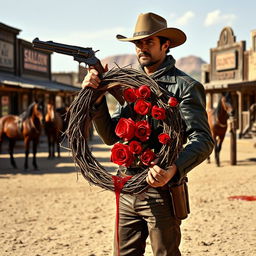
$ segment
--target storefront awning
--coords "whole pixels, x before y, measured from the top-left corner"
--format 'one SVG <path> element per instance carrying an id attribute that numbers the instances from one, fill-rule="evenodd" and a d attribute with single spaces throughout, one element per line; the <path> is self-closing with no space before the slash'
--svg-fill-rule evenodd
<path id="1" fill-rule="evenodd" d="M 224 91 L 247 90 L 255 90 L 256 88 L 256 81 L 242 81 L 238 82 L 230 81 L 223 82 L 225 81 L 219 81 L 221 82 L 217 82 L 205 83 L 204 86 L 206 91 Z"/>
<path id="2" fill-rule="evenodd" d="M 13 87 L 17 87 L 29 89 L 39 89 L 49 91 L 63 91 L 76 92 L 80 90 L 80 88 L 70 85 L 60 83 L 52 81 L 46 80 L 38 80 L 27 78 L 16 76 L 11 74 L 1 73 L 0 74 L 0 87 L 1 85 Z"/>

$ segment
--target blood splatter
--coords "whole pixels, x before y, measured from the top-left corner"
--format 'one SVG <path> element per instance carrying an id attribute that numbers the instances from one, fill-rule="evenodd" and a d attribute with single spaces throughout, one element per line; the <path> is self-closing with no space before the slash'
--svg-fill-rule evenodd
<path id="1" fill-rule="evenodd" d="M 230 200 L 236 200 L 251 201 L 256 201 L 256 196 L 249 196 L 243 195 L 240 195 L 236 196 L 231 196 L 227 198 Z"/>

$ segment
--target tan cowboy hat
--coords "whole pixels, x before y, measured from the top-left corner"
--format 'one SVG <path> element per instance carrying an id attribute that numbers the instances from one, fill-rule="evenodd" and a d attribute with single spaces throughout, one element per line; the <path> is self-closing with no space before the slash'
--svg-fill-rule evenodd
<path id="1" fill-rule="evenodd" d="M 182 44 L 186 41 L 186 36 L 184 32 L 176 28 L 167 28 L 167 24 L 166 20 L 162 17 L 156 14 L 152 13 L 146 13 L 144 14 L 139 14 L 137 22 L 135 28 L 135 33 L 134 31 L 133 37 L 129 38 L 126 37 L 121 35 L 117 35 L 116 38 L 121 41 L 131 42 L 152 36 L 161 36 L 169 39 L 171 43 L 169 48 L 173 48 Z"/>

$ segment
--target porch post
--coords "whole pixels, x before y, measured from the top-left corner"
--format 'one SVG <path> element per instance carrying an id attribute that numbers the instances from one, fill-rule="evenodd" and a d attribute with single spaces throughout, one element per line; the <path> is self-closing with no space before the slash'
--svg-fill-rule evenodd
<path id="1" fill-rule="evenodd" d="M 236 165 L 237 163 L 237 143 L 236 126 L 236 118 L 230 118 L 230 164 L 232 165 Z"/>
<path id="2" fill-rule="evenodd" d="M 235 92 L 237 93 L 238 97 L 238 116 L 237 114 L 238 120 L 238 130 L 239 138 L 241 138 L 243 130 L 244 126 L 243 128 L 243 118 L 242 109 L 243 105 L 242 107 L 243 101 L 243 93 L 240 91 Z"/>

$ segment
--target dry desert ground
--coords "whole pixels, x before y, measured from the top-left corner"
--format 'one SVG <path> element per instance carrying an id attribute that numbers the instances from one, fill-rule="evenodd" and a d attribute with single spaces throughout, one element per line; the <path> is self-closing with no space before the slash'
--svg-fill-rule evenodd
<path id="1" fill-rule="evenodd" d="M 16 170 L 10 168 L 7 147 L 3 145 L 0 157 L 0 256 L 49 256 L 53 255 L 62 256 L 107 256 L 112 255 L 113 236 L 115 217 L 115 196 L 113 192 L 103 190 L 88 183 L 77 171 L 68 151 L 62 148 L 62 157 L 51 160 L 47 159 L 47 150 L 46 143 L 43 138 L 39 147 L 38 160 L 39 170 L 35 171 L 31 168 L 27 171 L 23 171 L 23 150 L 20 142 L 17 147 L 15 157 L 20 168 Z M 191 213 L 187 219 L 182 222 L 182 238 L 181 249 L 182 255 L 201 256 L 252 256 L 256 255 L 256 201 L 230 200 L 228 197 L 241 195 L 256 196 L 256 150 L 253 146 L 252 140 L 238 140 L 237 166 L 230 166 L 230 140 L 226 136 L 221 154 L 221 167 L 217 168 L 213 161 L 209 164 L 204 162 L 189 173 L 189 186 Z M 94 156 L 111 172 L 115 170 L 114 165 L 109 162 L 109 148 L 102 144 L 96 135 L 90 145 Z M 145 256 L 151 256 L 150 242 L 148 240 Z"/>

